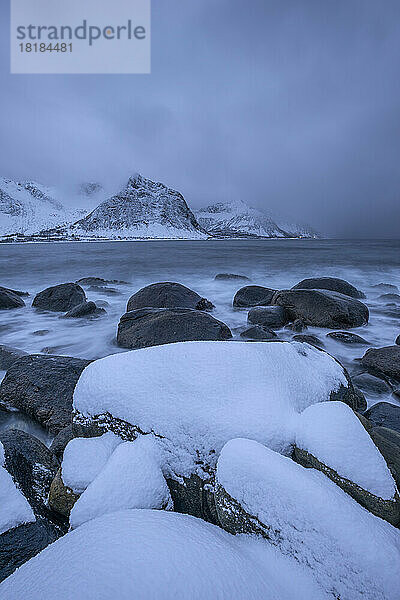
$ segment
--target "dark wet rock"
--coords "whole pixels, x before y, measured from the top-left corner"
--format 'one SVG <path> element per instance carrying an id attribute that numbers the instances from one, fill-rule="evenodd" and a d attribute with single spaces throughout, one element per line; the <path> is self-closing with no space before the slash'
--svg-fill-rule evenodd
<path id="1" fill-rule="evenodd" d="M 217 280 L 223 281 L 234 280 L 248 280 L 250 279 L 246 276 L 236 274 L 226 273 L 220 273 L 216 275 L 214 279 Z"/>
<path id="2" fill-rule="evenodd" d="M 322 289 L 340 293 L 347 296 L 360 299 L 365 298 L 365 294 L 346 281 L 338 278 L 328 277 L 323 277 L 319 278 L 314 278 L 304 279 L 291 288 L 294 289 Z"/>
<path id="3" fill-rule="evenodd" d="M 109 288 L 105 286 L 104 286 L 93 285 L 89 287 L 89 291 L 93 291 L 104 294 L 109 296 L 122 295 L 120 291 L 115 288 Z"/>
<path id="4" fill-rule="evenodd" d="M 100 277 L 86 277 L 80 279 L 76 281 L 76 283 L 82 286 L 86 286 L 97 285 L 103 286 L 109 284 L 127 284 L 127 282 L 119 280 L 107 280 Z"/>
<path id="5" fill-rule="evenodd" d="M 354 386 L 354 391 L 356 395 L 357 399 L 357 410 L 361 412 L 362 413 L 367 410 L 367 402 L 365 398 L 364 394 L 358 387 Z"/>
<path id="6" fill-rule="evenodd" d="M 44 310 L 59 312 L 67 312 L 79 304 L 86 301 L 86 296 L 84 290 L 78 285 L 74 283 L 65 283 L 59 285 L 53 286 L 46 289 L 37 294 L 32 302 L 32 306 Z"/>
<path id="7" fill-rule="evenodd" d="M 51 330 L 45 329 L 41 330 L 37 330 L 33 332 L 32 331 L 32 335 L 39 336 L 44 336 L 51 332 L 49 331 Z"/>
<path id="8" fill-rule="evenodd" d="M 400 301 L 400 295 L 396 293 L 385 293 L 387 294 L 383 294 L 378 297 L 378 300 L 381 300 L 389 302 L 399 303 Z"/>
<path id="9" fill-rule="evenodd" d="M 29 292 L 25 291 L 16 290 L 8 288 L 3 288 L 5 287 L 0 286 L 0 290 L 5 290 L 11 293 L 20 297 L 27 297 L 30 295 Z"/>
<path id="10" fill-rule="evenodd" d="M 248 314 L 248 323 L 273 329 L 275 328 L 280 329 L 290 321 L 290 313 L 284 308 L 280 306 L 269 306 L 265 307 L 255 307 L 251 308 Z"/>
<path id="11" fill-rule="evenodd" d="M 4 287 L 0 287 L 0 310 L 12 309 L 17 308 L 21 308 L 25 306 L 25 302 L 21 298 L 19 295 Z"/>
<path id="12" fill-rule="evenodd" d="M 391 429 L 400 433 L 400 406 L 385 402 L 380 402 L 373 405 L 366 411 L 364 416 L 371 422 L 374 427 L 383 427 Z"/>
<path id="13" fill-rule="evenodd" d="M 389 428 L 377 426 L 369 430 L 369 434 L 384 458 L 396 483 L 398 489 L 400 489 L 400 433 Z"/>
<path id="14" fill-rule="evenodd" d="M 87 302 L 84 302 L 76 306 L 64 314 L 61 318 L 78 318 L 87 317 L 91 316 L 98 315 L 105 313 L 106 311 L 102 308 L 97 307 L 95 303 L 91 301 Z"/>
<path id="15" fill-rule="evenodd" d="M 349 328 L 363 325 L 368 322 L 369 314 L 368 308 L 358 300 L 336 292 L 324 290 L 306 289 L 279 290 L 274 296 L 272 304 L 285 307 L 291 315 L 292 320 L 301 319 L 308 325 L 336 329 Z"/>
<path id="16" fill-rule="evenodd" d="M 100 308 L 105 308 L 110 306 L 109 302 L 105 301 L 107 300 L 102 300 L 100 299 L 95 301 L 96 306 Z"/>
<path id="17" fill-rule="evenodd" d="M 229 339 L 233 335 L 226 325 L 209 314 L 198 310 L 181 308 L 167 309 L 145 308 L 127 312 L 121 318 L 118 326 L 117 341 L 119 346 L 132 349 L 185 341 L 203 340 L 216 341 Z"/>
<path id="18" fill-rule="evenodd" d="M 6 370 L 19 358 L 28 354 L 20 349 L 13 348 L 9 346 L 4 345 L 0 345 L 0 370 Z"/>
<path id="19" fill-rule="evenodd" d="M 381 315 L 392 318 L 393 319 L 400 319 L 400 306 L 394 303 L 392 303 L 384 306 L 378 307 L 372 307 L 371 310 L 374 314 Z"/>
<path id="20" fill-rule="evenodd" d="M 320 471 L 370 512 L 396 526 L 400 520 L 400 505 L 395 498 L 388 500 L 375 495 L 348 479 L 328 465 L 319 460 L 316 456 L 301 448 L 295 446 L 293 457 L 298 463 L 307 468 L 312 468 Z"/>
<path id="21" fill-rule="evenodd" d="M 0 582 L 12 574 L 15 570 L 61 536 L 63 532 L 49 521 L 42 518 L 38 518 L 35 522 L 24 524 L 10 530 L 0 535 Z"/>
<path id="22" fill-rule="evenodd" d="M 185 308 L 201 310 L 210 310 L 215 307 L 211 302 L 201 296 L 192 290 L 181 284 L 172 282 L 162 282 L 149 285 L 141 289 L 130 298 L 127 305 L 127 312 L 138 309 L 146 308 L 150 307 L 155 308 Z"/>
<path id="23" fill-rule="evenodd" d="M 62 461 L 63 455 L 65 448 L 69 442 L 75 437 L 71 424 L 60 431 L 55 437 L 49 449 L 56 457 L 61 463 Z"/>
<path id="24" fill-rule="evenodd" d="M 71 511 L 80 494 L 77 494 L 71 489 L 65 485 L 62 479 L 62 472 L 60 468 L 51 484 L 48 501 L 50 509 L 68 519 Z"/>
<path id="25" fill-rule="evenodd" d="M 273 330 L 256 325 L 256 326 L 251 327 L 240 333 L 241 337 L 257 341 L 268 341 L 273 339 L 277 339 L 277 334 Z"/>
<path id="26" fill-rule="evenodd" d="M 285 329 L 289 329 L 297 333 L 301 333 L 309 328 L 307 326 L 302 319 L 296 319 L 296 320 L 289 324 L 285 326 Z"/>
<path id="27" fill-rule="evenodd" d="M 400 334 L 399 334 L 396 339 L 395 342 L 395 344 L 400 346 Z"/>
<path id="28" fill-rule="evenodd" d="M 296 341 L 300 342 L 307 343 L 318 348 L 322 348 L 324 347 L 324 343 L 316 336 L 312 334 L 299 334 L 293 336 L 293 340 Z"/>
<path id="29" fill-rule="evenodd" d="M 371 348 L 365 353 L 361 360 L 361 365 L 372 374 L 395 379 L 396 381 L 400 381 L 400 346 L 396 345 L 379 348 Z"/>
<path id="30" fill-rule="evenodd" d="M 353 333 L 342 331 L 338 331 L 336 332 L 329 332 L 326 336 L 344 344 L 357 345 L 367 345 L 370 343 L 358 335 Z"/>
<path id="31" fill-rule="evenodd" d="M 375 395 L 390 394 L 391 390 L 390 386 L 383 380 L 372 375 L 368 373 L 362 373 L 352 377 L 353 384 L 354 384 L 363 390 L 369 395 Z"/>
<path id="32" fill-rule="evenodd" d="M 40 351 L 41 353 L 49 355 L 55 355 L 63 353 L 67 353 L 68 350 L 73 347 L 72 343 L 67 345 L 47 346 L 42 348 Z"/>
<path id="33" fill-rule="evenodd" d="M 26 413 L 52 433 L 56 434 L 71 423 L 72 413 L 72 398 L 74 389 L 81 373 L 90 361 L 69 357 L 57 356 L 29 355 L 20 358 L 9 368 L 0 386 L 0 401 L 7 406 L 16 408 Z"/>
<path id="34" fill-rule="evenodd" d="M 251 286 L 246 286 L 238 290 L 235 295 L 233 301 L 233 306 L 239 308 L 249 308 L 257 306 L 265 306 L 270 305 L 273 297 L 276 292 L 276 290 L 256 285 L 249 285 Z"/>
<path id="35" fill-rule="evenodd" d="M 55 456 L 40 440 L 26 432 L 14 428 L 0 432 L 0 441 L 4 447 L 5 459 L 5 467 L 31 506 L 36 516 L 50 518 L 46 503 L 51 484 L 59 467 L 59 462 Z"/>
<path id="36" fill-rule="evenodd" d="M 399 290 L 397 286 L 392 284 L 382 283 L 381 283 L 371 286 L 373 288 L 381 291 L 385 291 L 390 293 L 393 292 L 399 292 Z"/>

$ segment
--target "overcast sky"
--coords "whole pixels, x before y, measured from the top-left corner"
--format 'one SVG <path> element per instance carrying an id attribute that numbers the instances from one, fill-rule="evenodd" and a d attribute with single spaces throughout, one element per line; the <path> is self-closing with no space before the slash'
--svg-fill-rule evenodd
<path id="1" fill-rule="evenodd" d="M 216 202 L 241 199 L 253 206 L 283 212 L 339 237 L 400 237 L 400 2 L 388 0 L 152 0 L 152 75 L 9 75 L 9 26 L 8 1 L 1 0 L 0 127 L 0 175 L 58 185 L 95 180 L 117 188 L 135 171 L 180 190 L 193 208 Z"/>

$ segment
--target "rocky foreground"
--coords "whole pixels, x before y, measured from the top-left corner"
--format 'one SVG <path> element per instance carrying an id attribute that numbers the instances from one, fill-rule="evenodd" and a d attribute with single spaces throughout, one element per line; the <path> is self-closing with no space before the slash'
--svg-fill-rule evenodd
<path id="1" fill-rule="evenodd" d="M 0 432 L 0 595 L 0 599 L 140 598 L 196 598 L 398 600 L 400 585 L 400 405 L 381 401 L 368 409 L 363 391 L 400 394 L 400 335 L 393 331 L 394 345 L 374 349 L 352 330 L 369 322 L 369 311 L 362 292 L 342 279 L 312 277 L 284 291 L 250 284 L 238 289 L 232 301 L 236 310 L 247 310 L 248 327 L 237 342 L 226 324 L 212 316 L 213 301 L 176 282 L 158 282 L 133 293 L 116 329 L 116 343 L 127 351 L 93 361 L 64 356 L 27 354 L 15 348 L 0 347 L 0 368 L 7 371 L 0 387 L 0 402 L 3 411 L 17 410 L 35 420 L 54 437 L 50 449 L 29 433 L 12 429 Z M 112 283 L 90 276 L 77 282 L 56 285 L 38 293 L 31 303 L 37 311 L 51 311 L 69 319 L 101 319 L 105 309 L 87 300 L 85 288 Z M 324 328 L 339 343 L 360 346 L 358 368 L 351 374 L 323 349 L 323 341 L 308 331 L 310 327 Z M 0 287 L 0 310 L 23 310 L 28 300 L 25 293 Z M 285 327 L 293 332 L 293 342 L 280 341 L 278 332 Z M 237 274 L 218 274 L 217 281 L 241 280 Z M 397 296 L 397 290 L 376 288 L 384 295 Z"/>

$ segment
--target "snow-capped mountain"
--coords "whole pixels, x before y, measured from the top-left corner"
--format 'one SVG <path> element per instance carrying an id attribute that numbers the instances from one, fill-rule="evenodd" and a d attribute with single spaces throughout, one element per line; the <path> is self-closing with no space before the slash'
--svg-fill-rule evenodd
<path id="1" fill-rule="evenodd" d="M 195 211 L 196 218 L 201 226 L 212 235 L 220 237 L 255 237 L 278 238 L 301 237 L 318 237 L 318 235 L 309 228 L 274 219 L 270 216 L 258 210 L 252 208 L 242 201 L 232 201 L 234 202 L 219 203 L 205 207 Z"/>
<path id="2" fill-rule="evenodd" d="M 56 198 L 55 190 L 33 181 L 19 182 L 4 178 L 0 178 L 0 236 L 17 234 L 30 235 L 46 229 L 73 222 L 82 215 L 76 210 L 68 210 Z"/>
<path id="3" fill-rule="evenodd" d="M 83 238 L 128 239 L 143 239 L 147 238 L 158 239 L 172 238 L 181 239 L 207 239 L 207 233 L 202 229 L 180 193 L 167 187 L 161 183 L 156 183 L 137 174 L 128 179 L 126 187 L 119 193 L 104 201 L 88 215 L 67 228 L 67 235 Z"/>

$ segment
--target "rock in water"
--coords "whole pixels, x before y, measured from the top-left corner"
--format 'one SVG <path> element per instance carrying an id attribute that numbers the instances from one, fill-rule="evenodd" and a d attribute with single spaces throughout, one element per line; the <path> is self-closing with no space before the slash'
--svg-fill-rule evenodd
<path id="1" fill-rule="evenodd" d="M 355 298 L 361 299 L 366 297 L 364 293 L 358 290 L 352 285 L 346 281 L 338 278 L 328 277 L 323 277 L 319 278 L 312 278 L 304 279 L 291 288 L 294 289 L 322 289 L 336 292 Z"/>
<path id="2" fill-rule="evenodd" d="M 370 420 L 374 427 L 383 427 L 391 429 L 400 433 L 400 406 L 385 402 L 380 402 L 375 404 L 365 412 L 365 417 Z"/>
<path id="3" fill-rule="evenodd" d="M 362 366 L 370 372 L 375 375 L 392 378 L 400 382 L 400 346 L 396 345 L 379 348 L 372 348 L 367 351 L 362 358 L 361 361 Z"/>
<path id="4" fill-rule="evenodd" d="M 58 312 L 65 312 L 86 301 L 86 296 L 84 290 L 78 285 L 74 283 L 65 283 L 47 288 L 36 295 L 32 303 L 35 308 Z"/>
<path id="5" fill-rule="evenodd" d="M 336 329 L 356 327 L 366 324 L 369 318 L 369 312 L 367 307 L 358 300 L 336 292 L 324 290 L 308 289 L 294 289 L 279 291 L 273 297 L 272 304 L 283 306 L 289 310 L 293 320 L 300 318 L 308 325 L 320 327 Z"/>
<path id="6" fill-rule="evenodd" d="M 248 280 L 250 279 L 246 276 L 236 274 L 226 273 L 220 273 L 216 275 L 215 276 L 215 280 L 225 281 L 234 280 L 232 281 L 239 280 Z"/>
<path id="7" fill-rule="evenodd" d="M 181 284 L 173 282 L 161 282 L 149 285 L 141 289 L 130 298 L 127 305 L 127 312 L 138 309 L 151 307 L 156 308 L 187 308 L 201 310 L 210 310 L 215 307 L 211 302 L 201 296 L 192 290 Z"/>
<path id="8" fill-rule="evenodd" d="M 368 432 L 377 447 L 385 459 L 395 481 L 398 489 L 400 489 L 400 433 L 391 429 L 384 427 L 374 427 Z"/>
<path id="9" fill-rule="evenodd" d="M 280 329 L 290 321 L 290 314 L 285 308 L 278 306 L 269 306 L 267 307 L 255 307 L 251 308 L 248 314 L 248 323 L 274 329 Z"/>
<path id="10" fill-rule="evenodd" d="M 102 308 L 97 307 L 95 303 L 91 301 L 88 302 L 84 302 L 76 306 L 64 314 L 62 318 L 78 318 L 87 317 L 95 315 L 99 315 L 107 312 Z"/>
<path id="11" fill-rule="evenodd" d="M 5 461 L 5 466 L 33 509 L 36 516 L 41 516 L 49 519 L 49 512 L 46 503 L 51 483 L 56 474 L 59 467 L 58 461 L 51 451 L 39 440 L 26 432 L 14 429 L 0 432 L 0 441 L 4 447 Z"/>
<path id="12" fill-rule="evenodd" d="M 0 370 L 7 370 L 19 357 L 27 355 L 27 353 L 21 350 L 4 345 L 0 345 Z"/>
<path id="13" fill-rule="evenodd" d="M 90 214 L 69 227 L 68 232 L 75 236 L 83 237 L 115 239 L 132 238 L 148 238 L 207 239 L 207 233 L 202 229 L 180 193 L 167 187 L 161 183 L 156 183 L 137 174 L 128 180 L 126 187 L 118 194 L 104 201 L 94 210 Z"/>
<path id="14" fill-rule="evenodd" d="M 293 340 L 298 342 L 307 343 L 317 348 L 324 348 L 324 343 L 316 336 L 312 334 L 297 334 L 293 336 Z"/>
<path id="15" fill-rule="evenodd" d="M 75 386 L 84 368 L 91 362 L 73 357 L 57 356 L 28 355 L 20 358 L 12 364 L 0 386 L 0 401 L 7 406 L 16 408 L 26 413 L 52 433 L 56 434 L 71 423 L 72 413 L 72 397 Z"/>
<path id="16" fill-rule="evenodd" d="M 277 334 L 273 330 L 263 327 L 257 325 L 252 327 L 251 327 L 240 333 L 240 337 L 247 338 L 253 340 L 264 341 L 262 340 L 269 341 L 273 339 L 277 339 Z"/>
<path id="17" fill-rule="evenodd" d="M 331 332 L 327 334 L 327 337 L 331 338 L 335 340 L 344 344 L 359 345 L 368 345 L 368 343 L 365 339 L 358 335 L 350 332 L 341 331 L 339 332 Z"/>
<path id="18" fill-rule="evenodd" d="M 0 310 L 11 309 L 16 308 L 20 308 L 25 306 L 25 302 L 21 298 L 19 295 L 6 288 L 0 287 Z"/>
<path id="19" fill-rule="evenodd" d="M 390 394 L 391 390 L 390 386 L 383 380 L 376 377 L 368 373 L 363 373 L 352 377 L 353 383 L 363 390 L 369 395 L 373 395 L 375 396 L 385 394 Z"/>
<path id="20" fill-rule="evenodd" d="M 181 308 L 166 309 L 150 308 L 144 308 L 127 312 L 122 316 L 118 327 L 117 340 L 119 346 L 132 349 L 178 342 L 201 340 L 213 340 L 217 341 L 229 339 L 232 335 L 230 329 L 223 323 L 203 311 Z"/>
<path id="21" fill-rule="evenodd" d="M 249 286 L 245 286 L 237 291 L 233 300 L 233 306 L 239 308 L 248 308 L 256 306 L 265 306 L 270 305 L 273 297 L 277 290 L 275 290 L 261 286 L 253 285 Z"/>

